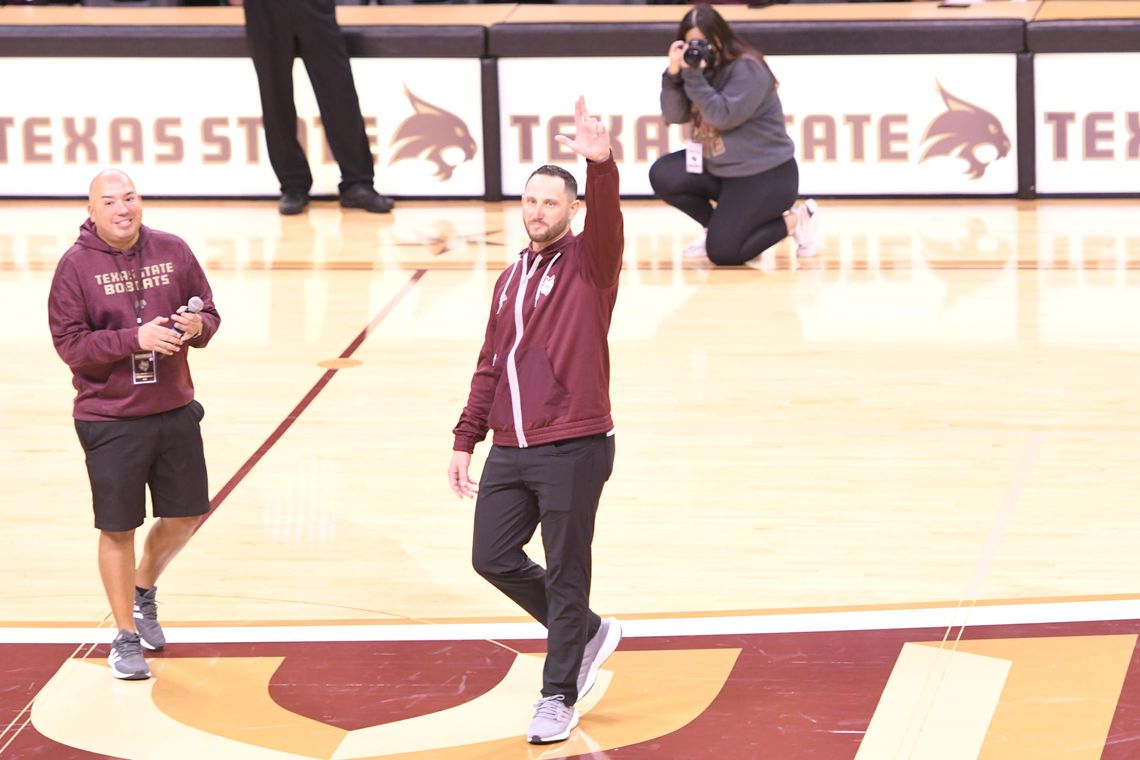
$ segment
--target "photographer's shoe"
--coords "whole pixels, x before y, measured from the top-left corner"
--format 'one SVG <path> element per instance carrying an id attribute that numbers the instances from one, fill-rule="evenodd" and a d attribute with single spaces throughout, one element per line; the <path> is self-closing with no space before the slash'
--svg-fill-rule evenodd
<path id="1" fill-rule="evenodd" d="M 796 256 L 802 258 L 812 257 L 819 253 L 822 246 L 822 240 L 818 205 L 813 198 L 794 204 L 792 211 L 796 218 L 797 222 L 792 234 L 797 244 Z"/>
<path id="2" fill-rule="evenodd" d="M 686 243 L 682 249 L 682 255 L 687 258 L 692 258 L 707 257 L 706 245 L 707 229 L 702 229 L 702 231 L 698 236 Z"/>

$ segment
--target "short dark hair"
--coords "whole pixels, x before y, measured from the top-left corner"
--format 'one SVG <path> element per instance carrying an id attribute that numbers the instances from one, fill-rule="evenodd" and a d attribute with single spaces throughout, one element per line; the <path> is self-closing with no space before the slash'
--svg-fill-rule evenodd
<path id="1" fill-rule="evenodd" d="M 536 175 L 541 175 L 557 177 L 561 178 L 564 182 L 567 191 L 572 197 L 577 198 L 577 182 L 573 175 L 568 171 L 560 167 L 548 164 L 540 167 L 534 171 L 527 179 L 527 183 Z"/>

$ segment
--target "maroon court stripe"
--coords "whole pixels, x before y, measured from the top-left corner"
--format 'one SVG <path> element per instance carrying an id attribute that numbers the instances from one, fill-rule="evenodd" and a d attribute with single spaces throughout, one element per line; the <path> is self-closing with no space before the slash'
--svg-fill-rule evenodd
<path id="1" fill-rule="evenodd" d="M 210 510 L 199 523 L 196 530 L 200 529 L 209 518 L 261 459 L 281 438 L 337 373 L 338 369 L 334 368 L 326 371 L 286 417 L 211 500 Z M 349 358 L 426 273 L 427 269 L 420 269 L 415 271 L 407 282 L 337 358 L 343 359 Z"/>

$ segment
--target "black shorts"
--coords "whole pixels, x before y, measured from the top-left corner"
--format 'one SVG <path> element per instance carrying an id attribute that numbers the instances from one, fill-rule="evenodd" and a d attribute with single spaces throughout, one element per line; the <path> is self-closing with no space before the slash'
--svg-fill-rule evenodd
<path id="1" fill-rule="evenodd" d="M 86 454 L 86 463 L 92 490 L 95 528 L 107 531 L 130 531 L 142 525 L 146 516 L 146 486 L 150 488 L 153 516 L 158 517 L 186 517 L 202 515 L 210 510 L 203 444 L 199 424 L 205 409 L 195 400 L 186 406 L 166 412 L 136 419 L 105 421 L 75 420 L 76 431 Z"/>

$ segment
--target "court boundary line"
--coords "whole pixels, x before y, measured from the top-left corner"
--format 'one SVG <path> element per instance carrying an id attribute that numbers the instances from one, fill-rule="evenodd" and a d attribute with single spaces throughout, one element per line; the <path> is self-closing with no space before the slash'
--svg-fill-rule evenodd
<path id="1" fill-rule="evenodd" d="M 535 621 L 446 623 L 423 621 L 399 625 L 383 624 L 330 625 L 308 622 L 280 625 L 163 626 L 171 643 L 324 642 L 490 640 L 546 639 L 546 629 Z M 909 609 L 773 615 L 728 615 L 716 617 L 643 619 L 614 613 L 622 620 L 623 636 L 642 637 L 775 634 L 917 629 L 946 630 L 946 606 Z M 1015 625 L 1032 625 L 1140 621 L 1140 599 L 975 607 L 970 628 Z M 60 628 L 0 627 L 0 644 L 105 643 L 102 629 L 86 627 Z"/>
<path id="2" fill-rule="evenodd" d="M 889 612 L 922 609 L 954 610 L 962 602 L 947 600 L 921 600 L 917 601 L 879 604 L 712 610 L 678 610 L 666 612 L 635 612 L 617 613 L 622 620 L 670 620 L 737 617 L 771 617 L 793 615 Z M 449 617 L 423 616 L 416 618 L 392 615 L 386 618 L 335 618 L 307 621 L 306 626 L 400 626 L 421 623 L 437 625 L 460 624 L 506 624 L 531 621 L 527 615 L 497 616 L 493 615 L 453 616 Z M 1140 593 L 1122 593 L 1118 594 L 1044 596 L 1040 597 L 983 599 L 974 601 L 974 608 L 1085 604 L 1094 603 L 1140 603 Z M 298 625 L 297 619 L 280 618 L 273 620 L 242 621 L 212 620 L 171 621 L 169 625 L 184 628 L 215 627 L 242 627 L 249 628 Z M 0 630 L 28 628 L 46 629 L 61 628 L 84 628 L 84 622 L 56 620 L 52 621 L 0 620 Z M 203 596 L 171 594 L 167 596 Z"/>

